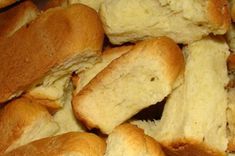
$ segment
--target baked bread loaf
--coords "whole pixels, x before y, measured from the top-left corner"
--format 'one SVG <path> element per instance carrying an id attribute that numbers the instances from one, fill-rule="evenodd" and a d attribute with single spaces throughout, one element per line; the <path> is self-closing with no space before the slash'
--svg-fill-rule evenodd
<path id="1" fill-rule="evenodd" d="M 206 36 L 211 33 L 216 34 L 225 34 L 230 23 L 230 16 L 226 0 L 198 0 L 194 1 L 176 0 L 145 0 L 144 2 L 141 0 L 105 0 L 100 9 L 100 14 L 104 27 L 106 33 L 110 41 L 114 44 L 121 44 L 125 42 L 134 42 L 137 40 L 143 40 L 147 38 L 162 36 L 167 36 L 179 43 L 187 44 L 200 39 L 204 36 Z"/>
<path id="2" fill-rule="evenodd" d="M 37 103 L 28 99 L 24 98 L 19 98 L 8 103 L 4 108 L 3 107 L 0 111 L 0 155 L 6 152 L 8 152 L 20 146 L 28 143 L 35 140 L 46 137 L 51 136 L 58 131 L 59 128 L 57 124 L 53 119 L 46 109 Z"/>
<path id="3" fill-rule="evenodd" d="M 25 1 L 6 11 L 2 13 L 0 13 L 0 37 L 8 37 L 15 33 L 15 32 L 23 26 L 30 22 L 38 16 L 40 12 L 39 11 L 32 1 Z"/>
<path id="4" fill-rule="evenodd" d="M 35 141 L 24 146 L 18 148 L 2 156 L 21 156 L 19 155 L 26 156 L 103 156 L 104 154 L 106 145 L 104 140 L 93 134 L 89 133 L 69 132 L 71 133 L 66 133 L 58 136 L 50 137 Z"/>
<path id="5" fill-rule="evenodd" d="M 86 70 L 79 73 L 77 74 L 79 75 L 75 82 L 74 83 L 75 89 L 74 94 L 76 94 L 86 86 L 94 77 L 114 60 L 121 56 L 122 55 L 128 52 L 132 49 L 132 46 L 120 46 L 122 47 L 110 48 L 108 49 L 103 52 L 101 56 L 102 61 L 97 63 L 91 68 Z"/>
<path id="6" fill-rule="evenodd" d="M 143 41 L 138 43 L 127 53 L 113 61 L 105 68 L 80 91 L 73 99 L 73 108 L 78 119 L 80 119 L 89 129 L 98 128 L 104 133 L 109 134 L 117 126 L 137 113 L 144 108 L 163 100 L 172 90 L 175 81 L 184 68 L 184 61 L 182 53 L 180 49 L 171 39 L 164 37 Z"/>
<path id="7" fill-rule="evenodd" d="M 23 27 L 10 37 L 6 38 L 0 42 L 0 51 L 4 51 L 4 53 L 0 53 L 0 60 L 2 60 L 0 66 L 0 103 L 6 102 L 6 101 L 18 96 L 23 92 L 32 88 L 41 86 L 47 88 L 58 80 L 68 76 L 73 72 L 96 63 L 99 57 L 103 42 L 103 37 L 104 37 L 102 25 L 97 14 L 94 10 L 82 5 L 76 4 L 78 5 L 72 5 L 66 8 L 53 8 L 43 13 L 36 19 L 28 25 Z"/>
<path id="8" fill-rule="evenodd" d="M 113 132 L 108 136 L 107 143 L 107 148 L 105 154 L 105 156 L 165 156 L 165 155 L 157 141 L 147 135 L 145 135 L 143 130 L 133 125 L 129 124 L 124 124 L 115 128 Z"/>
<path id="9" fill-rule="evenodd" d="M 8 6 L 16 2 L 18 0 L 1 0 L 0 3 L 0 8 L 3 8 Z"/>
<path id="10" fill-rule="evenodd" d="M 59 6 L 66 7 L 72 4 L 75 4 L 80 3 L 88 6 L 92 8 L 98 12 L 99 9 L 101 4 L 104 0 L 52 0 L 48 1 L 48 2 L 43 9 L 46 10 L 50 8 L 56 7 Z"/>
<path id="11" fill-rule="evenodd" d="M 226 60 L 229 54 L 228 46 L 224 40 L 220 38 L 211 38 L 209 37 L 188 45 L 184 50 L 186 57 L 186 65 L 184 77 L 184 83 L 175 90 L 173 92 L 168 99 L 165 105 L 162 117 L 159 123 L 155 124 L 154 129 L 148 130 L 146 132 L 160 142 L 164 147 L 164 151 L 169 155 L 179 155 L 184 156 L 189 155 L 196 156 L 200 155 L 205 156 L 219 156 L 226 155 L 227 144 L 228 144 L 226 124 L 227 123 L 226 110 L 228 106 L 226 86 L 228 82 Z"/>

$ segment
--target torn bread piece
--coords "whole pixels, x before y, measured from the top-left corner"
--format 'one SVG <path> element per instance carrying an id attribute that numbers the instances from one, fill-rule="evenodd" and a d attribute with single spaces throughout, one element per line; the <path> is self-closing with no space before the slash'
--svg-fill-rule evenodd
<path id="1" fill-rule="evenodd" d="M 209 37 L 188 45 L 184 50 L 186 57 L 186 67 L 184 76 L 184 83 L 172 92 L 165 105 L 163 114 L 161 120 L 156 124 L 155 128 L 147 131 L 149 135 L 153 137 L 163 145 L 165 153 L 169 155 L 194 156 L 202 155 L 200 156 L 222 156 L 226 155 L 227 146 L 228 142 L 226 124 L 227 123 L 226 110 L 228 106 L 226 86 L 229 79 L 227 73 L 226 61 L 229 54 L 228 46 L 224 40 L 220 38 L 211 38 Z"/>
<path id="2" fill-rule="evenodd" d="M 70 75 L 61 78 L 57 80 L 50 85 L 49 86 L 41 85 L 35 87 L 28 90 L 26 94 L 24 96 L 28 97 L 29 98 L 33 98 L 36 100 L 41 101 L 41 104 L 47 107 L 48 109 L 56 111 L 57 110 L 61 109 L 65 104 L 69 95 L 65 92 L 68 88 L 71 76 Z"/>
<path id="3" fill-rule="evenodd" d="M 0 13 L 0 38 L 4 37 L 8 37 L 15 33 L 15 32 L 23 26 L 27 24 L 36 18 L 40 13 L 39 11 L 32 1 L 25 1 L 8 10 L 4 12 Z"/>
<path id="4" fill-rule="evenodd" d="M 84 88 L 94 77 L 114 60 L 118 58 L 122 55 L 128 52 L 132 49 L 133 46 L 120 46 L 122 47 L 110 48 L 108 49 L 103 52 L 101 56 L 101 62 L 96 63 L 92 68 L 86 70 L 79 73 L 78 74 L 78 79 L 75 81 L 74 82 L 75 89 L 74 94 L 76 94 Z"/>
<path id="5" fill-rule="evenodd" d="M 82 132 L 86 130 L 83 126 L 76 118 L 72 109 L 71 103 L 72 99 L 72 94 L 73 88 L 71 82 L 68 87 L 65 91 L 66 97 L 67 97 L 65 102 L 64 106 L 53 115 L 54 121 L 56 121 L 60 128 L 58 132 L 55 135 L 61 134 L 73 131 Z"/>
<path id="6" fill-rule="evenodd" d="M 107 143 L 107 148 L 105 154 L 105 156 L 165 156 L 164 152 L 162 151 L 161 147 L 158 142 L 151 137 L 147 135 L 145 135 L 143 130 L 133 125 L 129 124 L 124 124 L 115 128 L 113 132 L 108 136 Z"/>
<path id="7" fill-rule="evenodd" d="M 18 0 L 1 0 L 0 3 L 0 9 L 8 6 L 16 2 Z"/>
<path id="8" fill-rule="evenodd" d="M 161 37 L 155 39 L 143 41 L 138 43 L 127 53 L 113 61 L 83 88 L 73 99 L 73 108 L 78 119 L 80 119 L 89 129 L 98 128 L 103 132 L 107 134 L 111 132 L 117 126 L 137 113 L 141 110 L 164 99 L 172 90 L 174 83 L 178 76 L 184 69 L 184 59 L 181 50 L 174 41 L 166 37 Z"/>
<path id="9" fill-rule="evenodd" d="M 216 34 L 225 34 L 230 24 L 230 16 L 227 1 L 225 0 L 198 0 L 194 1 L 176 0 L 145 0 L 144 2 L 141 0 L 105 0 L 102 4 L 99 12 L 104 26 L 105 31 L 110 41 L 114 44 L 121 44 L 127 42 L 134 42 L 138 40 L 143 40 L 147 38 L 162 36 L 166 36 L 171 38 L 178 43 L 187 44 L 200 39 L 204 36 L 206 36 L 211 33 Z"/>
<path id="10" fill-rule="evenodd" d="M 66 133 L 64 134 L 46 138 L 35 141 L 28 144 L 20 147 L 2 156 L 21 156 L 19 155 L 28 156 L 103 156 L 105 151 L 106 145 L 104 140 L 94 134 L 90 133 L 69 132 L 71 133 Z"/>
<path id="11" fill-rule="evenodd" d="M 75 4 L 77 5 L 72 5 L 66 8 L 61 8 L 59 7 L 51 9 L 43 13 L 36 19 L 27 26 L 22 27 L 22 28 L 10 37 L 3 39 L 0 43 L 0 51 L 4 51 L 4 53 L 0 53 L 0 60 L 2 60 L 0 66 L 0 104 L 20 95 L 25 91 L 40 85 L 44 87 L 48 87 L 62 78 L 70 75 L 73 71 L 84 70 L 84 68 L 89 67 L 96 63 L 99 59 L 100 52 L 103 44 L 103 37 L 104 37 L 102 25 L 96 12 L 92 9 L 83 5 Z"/>
<path id="12" fill-rule="evenodd" d="M 66 7 L 72 4 L 75 4 L 80 3 L 88 6 L 92 8 L 98 12 L 101 4 L 102 4 L 104 0 L 52 0 L 48 1 L 48 2 L 43 9 L 46 10 L 50 8 L 56 7 L 59 6 Z"/>
<path id="13" fill-rule="evenodd" d="M 1 133 L 0 140 L 0 154 L 11 151 L 11 150 L 35 140 L 53 135 L 57 132 L 59 128 L 57 124 L 53 119 L 46 109 L 37 103 L 28 99 L 24 98 L 19 98 L 12 101 L 5 106 L 5 107 L 0 110 L 0 135 Z"/>

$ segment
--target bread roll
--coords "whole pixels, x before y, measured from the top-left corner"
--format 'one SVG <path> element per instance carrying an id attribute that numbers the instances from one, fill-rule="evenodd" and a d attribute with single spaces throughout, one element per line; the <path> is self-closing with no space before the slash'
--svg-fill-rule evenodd
<path id="1" fill-rule="evenodd" d="M 228 82 L 226 62 L 229 53 L 227 45 L 223 39 L 209 37 L 188 45 L 184 50 L 187 60 L 186 58 L 185 80 L 183 84 L 175 90 L 173 92 L 170 96 L 165 105 L 163 114 L 160 122 L 156 124 L 155 128 L 147 131 L 149 135 L 153 137 L 164 146 L 164 150 L 168 155 L 195 156 L 219 156 L 226 155 L 227 144 L 228 142 L 226 124 L 227 123 L 226 110 L 228 106 L 226 86 Z"/>
<path id="2" fill-rule="evenodd" d="M 46 109 L 33 101 L 25 98 L 20 98 L 15 100 L 14 100 L 7 104 L 4 108 L 0 110 L 0 154 L 3 154 L 4 152 L 8 152 L 20 146 L 28 143 L 35 140 L 46 137 L 51 136 L 58 131 L 58 126 Z"/>
<path id="3" fill-rule="evenodd" d="M 106 33 L 110 41 L 114 44 L 121 44 L 125 42 L 134 42 L 137 40 L 143 40 L 147 38 L 162 36 L 167 36 L 179 43 L 187 44 L 200 39 L 204 36 L 206 36 L 211 33 L 216 34 L 225 34 L 230 23 L 230 16 L 226 0 L 153 0 L 144 0 L 146 1 L 138 0 L 105 0 L 100 9 L 100 14 L 104 27 Z"/>
<path id="4" fill-rule="evenodd" d="M 103 156 L 104 154 L 106 145 L 104 140 L 93 134 L 89 133 L 69 132 L 71 133 L 66 133 L 58 136 L 50 137 L 35 141 L 24 146 L 18 148 L 9 153 L 8 153 L 3 156 L 21 156 L 19 155 L 26 156 Z"/>
<path id="5" fill-rule="evenodd" d="M 23 26 L 35 19 L 39 14 L 40 13 L 36 6 L 30 1 L 25 1 L 6 11 L 2 13 L 0 13 L 0 37 L 8 37 L 15 33 L 15 32 Z"/>
<path id="6" fill-rule="evenodd" d="M 115 128 L 113 132 L 108 136 L 107 143 L 107 147 L 106 151 L 105 156 L 165 156 L 165 155 L 157 141 L 150 137 L 146 135 L 145 135 L 143 130 L 133 125 L 129 124 L 124 124 Z"/>
<path id="7" fill-rule="evenodd" d="M 163 100 L 172 90 L 174 83 L 178 76 L 184 69 L 184 60 L 180 48 L 171 39 L 164 37 L 150 40 L 137 43 L 130 51 L 112 62 L 105 68 L 80 91 L 73 99 L 73 106 L 76 116 L 89 128 L 98 128 L 104 133 L 109 134 L 117 126 L 137 113 L 144 108 Z"/>
<path id="8" fill-rule="evenodd" d="M 99 58 L 99 55 L 102 47 L 104 34 L 103 33 L 103 29 L 97 13 L 93 10 L 83 5 L 77 5 L 73 5 L 67 8 L 57 8 L 51 9 L 43 13 L 29 25 L 22 27 L 19 31 L 10 37 L 5 39 L 0 42 L 0 51 L 4 51 L 4 53 L 0 53 L 0 60 L 2 60 L 0 66 L 0 103 L 6 102 L 6 101 L 18 96 L 27 90 L 36 86 L 49 87 L 58 80 L 69 75 L 73 72 L 96 63 Z"/>

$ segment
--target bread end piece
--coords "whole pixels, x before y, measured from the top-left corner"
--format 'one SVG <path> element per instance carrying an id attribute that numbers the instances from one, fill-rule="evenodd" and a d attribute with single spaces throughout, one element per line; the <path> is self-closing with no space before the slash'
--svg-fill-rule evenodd
<path id="1" fill-rule="evenodd" d="M 5 156 L 14 156 L 18 155 L 31 156 L 39 156 L 46 155 L 61 156 L 76 155 L 87 156 L 85 155 L 94 156 L 103 156 L 105 151 L 106 145 L 105 141 L 99 137 L 94 134 L 88 133 L 72 132 L 71 132 L 59 135 L 38 140 L 30 143 L 26 145 L 20 147 L 4 155 Z"/>
<path id="2" fill-rule="evenodd" d="M 113 132 L 108 136 L 107 143 L 107 147 L 106 151 L 105 156 L 118 156 L 122 155 L 129 156 L 165 156 L 164 152 L 163 152 L 159 143 L 148 135 L 145 135 L 143 130 L 133 125 L 129 124 L 124 124 L 115 128 Z"/>
<path id="3" fill-rule="evenodd" d="M 34 101 L 24 98 L 19 98 L 7 104 L 0 112 L 0 132 L 1 136 L 0 147 L 0 153 L 8 152 L 20 146 L 28 143 L 35 140 L 53 135 L 55 133 L 56 133 L 59 127 L 55 121 L 53 121 L 52 117 L 45 108 L 40 105 Z"/>

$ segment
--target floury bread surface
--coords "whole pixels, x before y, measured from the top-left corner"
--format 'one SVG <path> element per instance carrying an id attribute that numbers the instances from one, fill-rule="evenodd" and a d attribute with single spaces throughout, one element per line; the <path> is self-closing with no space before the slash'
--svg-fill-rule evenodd
<path id="1" fill-rule="evenodd" d="M 115 128 L 113 132 L 108 136 L 107 142 L 107 146 L 105 154 L 105 156 L 165 156 L 164 152 L 162 151 L 161 147 L 158 142 L 149 136 L 146 135 L 142 129 L 136 127 L 136 126 L 129 124 L 124 124 Z"/>
<path id="2" fill-rule="evenodd" d="M 0 53 L 0 58 L 1 62 L 0 69 L 0 103 L 1 103 L 18 96 L 23 92 L 37 85 L 49 86 L 59 79 L 65 76 L 69 76 L 74 71 L 85 68 L 94 64 L 97 62 L 103 43 L 103 37 L 104 37 L 102 25 L 97 14 L 94 10 L 83 5 L 75 4 L 77 5 L 72 5 L 66 8 L 57 8 L 51 9 L 43 13 L 36 19 L 28 25 L 23 27 L 9 38 L 6 38 L 0 41 L 0 51 L 4 51 L 4 53 Z"/>
<path id="3" fill-rule="evenodd" d="M 0 111 L 0 155 L 6 152 L 8 152 L 18 147 L 38 139 L 54 135 L 58 130 L 59 128 L 57 124 L 53 119 L 46 109 L 37 103 L 28 99 L 24 98 L 19 98 L 9 103 L 3 108 Z"/>
<path id="4" fill-rule="evenodd" d="M 163 100 L 172 90 L 174 83 L 178 76 L 184 69 L 184 61 L 182 53 L 180 49 L 175 42 L 170 39 L 165 37 L 158 38 L 137 43 L 130 51 L 113 61 L 105 68 L 80 91 L 73 99 L 73 108 L 77 117 L 89 128 L 98 128 L 105 133 L 109 133 L 117 126 L 137 113 L 144 108 Z"/>
<path id="5" fill-rule="evenodd" d="M 227 146 L 228 142 L 226 125 L 227 121 L 226 112 L 228 106 L 226 86 L 228 81 L 226 62 L 229 52 L 228 47 L 224 40 L 220 38 L 211 38 L 209 37 L 188 45 L 184 50 L 186 57 L 186 64 L 184 78 L 184 83 L 172 92 L 165 105 L 164 111 L 161 120 L 155 124 L 151 124 L 153 128 L 151 129 L 147 126 L 146 132 L 153 137 L 163 145 L 167 155 L 196 156 L 221 156 L 226 155 Z M 144 124 L 141 123 L 142 129 Z"/>
<path id="6" fill-rule="evenodd" d="M 0 13 L 0 38 L 4 37 L 8 37 L 15 33 L 16 31 L 26 24 L 30 22 L 37 17 L 40 13 L 36 6 L 30 1 L 25 1 L 14 7 L 4 12 Z"/>
<path id="7" fill-rule="evenodd" d="M 22 146 L 16 149 L 11 152 L 4 155 L 2 156 L 103 156 L 104 154 L 106 145 L 104 140 L 94 134 L 89 133 L 69 132 L 71 133 L 67 133 L 56 136 L 46 138 L 35 141 L 28 144 L 24 146 Z"/>
<path id="8" fill-rule="evenodd" d="M 150 37 L 167 36 L 179 43 L 187 44 L 200 39 L 204 36 L 206 36 L 211 33 L 216 34 L 225 34 L 230 24 L 230 13 L 229 15 L 227 0 L 157 0 L 144 0 L 146 1 L 138 0 L 105 0 L 102 4 L 99 12 L 104 26 L 105 31 L 108 37 L 113 44 L 120 44 L 126 42 L 134 42 L 137 40 L 143 40 Z"/>

